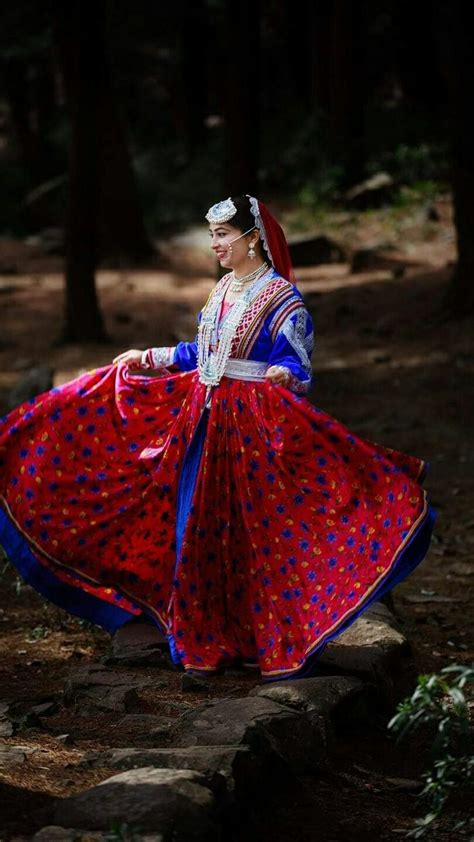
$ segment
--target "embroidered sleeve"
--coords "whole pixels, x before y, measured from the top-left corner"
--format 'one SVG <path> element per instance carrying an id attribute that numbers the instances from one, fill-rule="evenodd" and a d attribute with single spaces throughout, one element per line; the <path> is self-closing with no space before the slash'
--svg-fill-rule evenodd
<path id="1" fill-rule="evenodd" d="M 141 368 L 156 369 L 167 366 L 172 364 L 175 351 L 175 346 L 152 347 L 143 352 L 141 360 Z"/>
<path id="2" fill-rule="evenodd" d="M 291 376 L 287 386 L 293 391 L 300 393 L 306 393 L 310 388 L 312 376 L 311 356 L 314 344 L 314 334 L 311 316 L 299 300 L 299 306 L 294 308 L 292 313 L 286 315 L 279 325 L 268 362 L 269 366 L 276 365 L 284 366 L 290 371 Z"/>

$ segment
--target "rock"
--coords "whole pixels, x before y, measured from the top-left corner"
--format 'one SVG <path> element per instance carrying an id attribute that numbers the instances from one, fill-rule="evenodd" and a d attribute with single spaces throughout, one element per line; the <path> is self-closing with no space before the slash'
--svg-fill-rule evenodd
<path id="1" fill-rule="evenodd" d="M 372 708 L 368 686 L 361 679 L 354 677 L 337 675 L 284 681 L 256 687 L 251 690 L 249 695 L 266 698 L 285 706 L 297 710 L 306 712 L 310 719 L 322 728 L 335 725 L 340 721 L 341 717 L 346 721 L 360 721 L 368 718 Z"/>
<path id="2" fill-rule="evenodd" d="M 0 770 L 24 763 L 27 756 L 35 751 L 36 749 L 26 746 L 18 746 L 4 745 L 0 747 Z"/>
<path id="3" fill-rule="evenodd" d="M 295 266 L 315 266 L 327 263 L 346 263 L 346 256 L 342 247 L 333 240 L 323 235 L 316 237 L 312 235 L 308 237 L 302 237 L 289 243 L 291 259 Z"/>
<path id="4" fill-rule="evenodd" d="M 56 826 L 47 826 L 39 831 L 32 837 L 31 842 L 105 842 L 106 836 L 100 832 L 90 832 Z"/>
<path id="5" fill-rule="evenodd" d="M 292 240 L 289 244 L 290 253 L 293 264 L 299 267 L 306 266 L 312 266 L 320 264 L 341 263 L 346 262 L 346 257 L 344 251 L 340 245 L 333 240 L 324 235 L 312 236 L 302 237 L 297 240 Z"/>
<path id="6" fill-rule="evenodd" d="M 12 721 L 6 717 L 0 715 L 0 736 L 5 737 L 13 735 L 14 729 L 14 725 Z"/>
<path id="7" fill-rule="evenodd" d="M 210 684 L 206 681 L 201 678 L 194 675 L 188 673 L 184 673 L 181 678 L 181 690 L 184 692 L 208 692 L 210 689 Z"/>
<path id="8" fill-rule="evenodd" d="M 115 728 L 125 730 L 132 730 L 134 733 L 133 739 L 139 744 L 144 744 L 148 747 L 157 746 L 162 746 L 167 743 L 170 735 L 173 724 L 176 722 L 176 718 L 164 716 L 145 714 L 130 714 L 120 719 Z"/>
<path id="9" fill-rule="evenodd" d="M 140 620 L 135 620 L 122 625 L 113 635 L 109 654 L 103 657 L 102 662 L 108 665 L 137 666 L 152 666 L 157 668 L 174 670 L 178 668 L 171 660 L 168 643 L 156 625 Z"/>
<path id="10" fill-rule="evenodd" d="M 37 716 L 47 716 L 52 715 L 57 712 L 59 706 L 56 701 L 49 701 L 36 705 L 31 708 L 32 713 Z"/>
<path id="11" fill-rule="evenodd" d="M 6 398 L 6 403 L 9 410 L 44 392 L 53 389 L 53 370 L 48 366 L 36 366 L 27 371 L 9 391 Z"/>
<path id="12" fill-rule="evenodd" d="M 154 683 L 148 678 L 132 676 L 108 669 L 102 665 L 93 664 L 78 668 L 73 671 L 67 680 L 64 691 L 64 704 L 71 704 L 78 701 L 88 702 L 101 709 L 122 712 L 126 712 L 135 709 L 139 701 L 137 690 Z"/>
<path id="13" fill-rule="evenodd" d="M 391 272 L 394 277 L 401 277 L 405 274 L 407 266 L 411 265 L 409 261 L 397 259 L 386 255 L 376 247 L 367 247 L 355 250 L 352 254 L 351 259 L 350 270 L 353 274 L 374 270 L 387 270 Z"/>
<path id="14" fill-rule="evenodd" d="M 419 593 L 421 594 L 412 594 L 404 595 L 403 600 L 412 604 L 433 603 L 461 603 L 469 600 L 471 598 L 467 595 L 460 597 L 451 597 L 435 594 Z"/>
<path id="15" fill-rule="evenodd" d="M 128 714 L 120 719 L 114 727 L 121 729 L 135 729 L 139 732 L 148 735 L 162 733 L 168 733 L 171 726 L 175 720 L 175 718 L 151 714 Z"/>
<path id="16" fill-rule="evenodd" d="M 390 785 L 387 787 L 391 790 L 395 790 L 409 792 L 419 792 L 424 785 L 424 781 L 420 780 L 395 777 L 384 777 L 384 783 Z"/>
<path id="17" fill-rule="evenodd" d="M 409 652 L 409 645 L 395 618 L 386 606 L 381 603 L 374 603 L 343 632 L 327 644 L 320 656 L 319 661 L 326 669 L 330 667 L 337 672 L 349 673 L 371 678 L 389 703 L 394 687 L 394 674 L 404 655 Z"/>
<path id="18" fill-rule="evenodd" d="M 76 829 L 64 828 L 57 826 L 48 826 L 39 831 L 32 837 L 31 842 L 111 842 L 111 835 L 108 830 L 104 833 L 100 832 L 85 831 Z M 119 836 L 126 842 L 136 840 L 142 842 L 165 842 L 163 835 L 158 833 L 146 833 L 139 836 L 135 835 Z M 116 840 L 120 837 L 115 836 Z"/>
<path id="19" fill-rule="evenodd" d="M 391 202 L 395 185 L 393 178 L 387 172 L 379 172 L 350 188 L 344 195 L 345 201 L 355 207 L 361 210 L 374 207 L 379 207 Z"/>
<path id="20" fill-rule="evenodd" d="M 223 785 L 226 785 L 228 793 L 236 792 L 238 797 L 250 797 L 260 792 L 267 786 L 273 790 L 286 785 L 290 772 L 286 764 L 275 755 L 255 755 L 248 745 L 228 746 L 212 746 L 201 745 L 182 748 L 122 748 L 86 754 L 79 765 L 89 768 L 106 767 L 118 769 L 129 769 L 150 766 L 157 768 L 192 769 L 203 774 L 214 792 L 221 793 Z"/>
<path id="21" fill-rule="evenodd" d="M 321 752 L 325 742 L 325 735 L 306 715 L 267 699 L 256 697 L 230 698 L 201 705 L 188 713 L 181 716 L 172 730 L 172 739 L 174 746 L 187 747 L 203 745 L 213 746 L 232 745 L 249 745 L 255 754 L 259 756 L 274 752 L 279 753 L 284 760 L 297 768 L 303 768 L 314 765 L 315 760 Z"/>
<path id="22" fill-rule="evenodd" d="M 192 770 L 156 769 L 151 766 L 124 772 L 114 776 L 89 789 L 60 801 L 55 809 L 54 820 L 57 824 L 95 830 L 108 830 L 114 823 L 125 822 L 132 827 L 139 826 L 141 831 L 157 831 L 163 835 L 165 842 L 187 842 L 192 840 L 210 842 L 218 839 L 218 828 L 215 816 L 216 800 L 203 775 Z"/>
<path id="23" fill-rule="evenodd" d="M 69 745 L 73 744 L 74 741 L 71 735 L 67 733 L 64 733 L 60 734 L 55 734 L 54 736 L 57 741 L 65 745 Z"/>

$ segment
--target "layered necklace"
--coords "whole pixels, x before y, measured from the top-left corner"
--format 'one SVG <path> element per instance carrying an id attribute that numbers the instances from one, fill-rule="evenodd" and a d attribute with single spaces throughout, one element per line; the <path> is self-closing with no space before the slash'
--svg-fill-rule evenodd
<path id="1" fill-rule="evenodd" d="M 231 279 L 230 283 L 224 285 L 211 298 L 202 313 L 198 329 L 197 344 L 197 359 L 200 382 L 208 386 L 218 385 L 222 377 L 231 352 L 232 343 L 244 312 L 251 300 L 256 286 L 267 272 L 270 267 L 265 262 L 258 269 L 248 275 L 238 279 Z M 234 303 L 221 328 L 216 351 L 211 351 L 211 346 L 217 342 L 217 323 L 223 299 L 227 290 L 232 284 L 237 282 L 241 283 L 240 290 L 246 283 L 246 288 L 242 294 Z"/>
<path id="2" fill-rule="evenodd" d="M 236 278 L 233 270 L 232 273 L 232 279 L 229 288 L 230 292 L 238 292 L 242 290 L 246 284 L 255 279 L 259 276 L 262 271 L 267 269 L 268 265 L 265 260 L 262 264 L 250 273 L 240 278 Z"/>

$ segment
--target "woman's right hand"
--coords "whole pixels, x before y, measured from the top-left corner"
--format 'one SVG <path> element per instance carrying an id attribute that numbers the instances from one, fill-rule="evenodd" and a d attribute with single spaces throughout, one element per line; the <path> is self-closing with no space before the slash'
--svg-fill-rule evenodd
<path id="1" fill-rule="evenodd" d="M 131 349 L 124 352 L 115 357 L 112 362 L 116 365 L 123 363 L 127 363 L 130 368 L 141 368 L 142 351 L 135 349 Z"/>

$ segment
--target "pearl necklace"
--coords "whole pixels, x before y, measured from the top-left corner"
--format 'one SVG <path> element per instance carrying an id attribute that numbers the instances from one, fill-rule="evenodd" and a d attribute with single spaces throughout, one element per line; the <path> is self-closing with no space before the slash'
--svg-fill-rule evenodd
<path id="1" fill-rule="evenodd" d="M 222 302 L 229 285 L 225 283 L 211 298 L 202 312 L 198 329 L 197 344 L 197 361 L 200 381 L 208 386 L 218 385 L 223 375 L 228 360 L 230 356 L 232 343 L 244 312 L 254 296 L 256 287 L 260 284 L 266 272 L 254 280 L 234 303 L 228 315 L 221 325 L 218 344 L 215 353 L 211 349 L 211 343 L 216 337 L 216 325 Z"/>
<path id="2" fill-rule="evenodd" d="M 257 278 L 257 276 L 263 271 L 267 271 L 268 265 L 265 260 L 258 268 L 254 270 L 250 273 L 240 278 L 236 278 L 233 270 L 232 273 L 232 279 L 229 288 L 230 292 L 238 292 L 242 290 L 245 284 Z"/>

